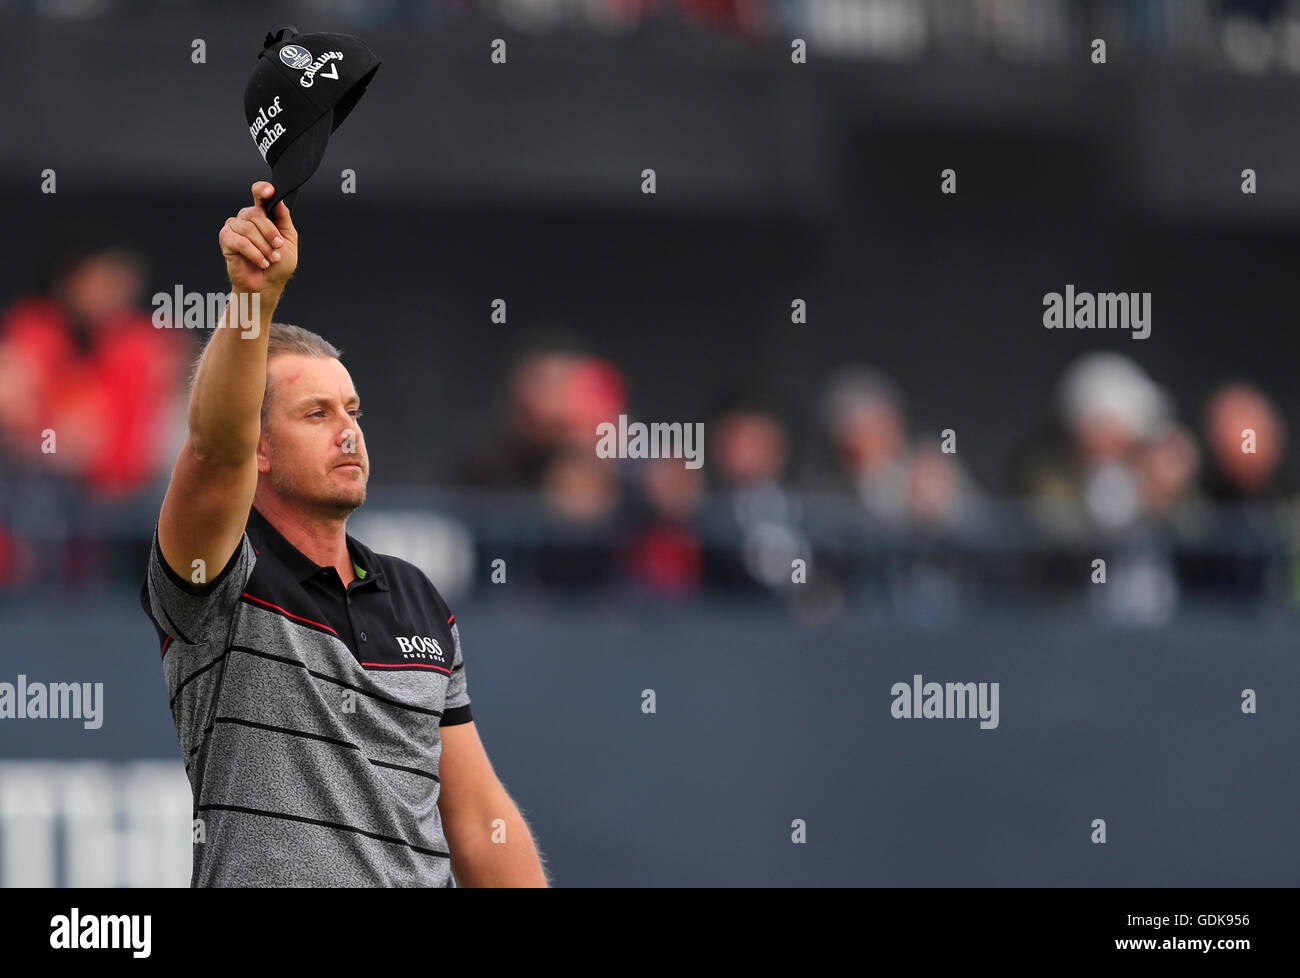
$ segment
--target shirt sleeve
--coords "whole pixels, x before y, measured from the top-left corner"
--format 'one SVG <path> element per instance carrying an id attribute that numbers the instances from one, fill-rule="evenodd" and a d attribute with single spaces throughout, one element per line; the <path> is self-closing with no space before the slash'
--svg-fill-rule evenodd
<path id="1" fill-rule="evenodd" d="M 256 554 L 246 533 L 224 568 L 215 577 L 201 584 L 181 577 L 165 562 L 155 528 L 141 602 L 162 637 L 165 656 L 167 647 L 175 643 L 186 645 L 208 645 L 214 641 L 223 642 L 231 618 L 256 561 Z"/>
<path id="2" fill-rule="evenodd" d="M 461 646 L 458 623 L 452 623 L 451 630 L 454 652 L 453 663 L 440 726 L 448 726 L 470 722 L 472 718 L 463 656 Z"/>

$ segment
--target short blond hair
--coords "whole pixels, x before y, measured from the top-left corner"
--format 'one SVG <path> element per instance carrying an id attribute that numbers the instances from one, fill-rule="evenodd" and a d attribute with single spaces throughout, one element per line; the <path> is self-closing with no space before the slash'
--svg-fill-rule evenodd
<path id="1" fill-rule="evenodd" d="M 277 355 L 296 354 L 315 357 L 341 359 L 341 351 L 331 343 L 318 334 L 303 327 L 286 323 L 272 322 L 268 332 L 267 362 Z M 261 409 L 261 427 L 266 430 L 271 393 L 269 371 Z M 191 396 L 203 354 L 202 350 L 194 361 L 190 374 L 188 389 Z"/>
<path id="2" fill-rule="evenodd" d="M 269 329 L 267 357 L 268 367 L 271 359 L 278 355 L 289 354 L 297 354 L 313 357 L 341 359 L 341 351 L 317 333 L 296 325 L 272 322 Z M 261 425 L 264 431 L 267 425 L 271 395 L 270 379 L 268 370 L 267 384 L 264 393 L 261 411 Z"/>

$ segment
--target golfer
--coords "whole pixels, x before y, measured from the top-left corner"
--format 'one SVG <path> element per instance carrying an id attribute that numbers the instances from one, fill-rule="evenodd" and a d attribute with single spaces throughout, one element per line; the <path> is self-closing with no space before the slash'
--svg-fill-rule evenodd
<path id="1" fill-rule="evenodd" d="M 274 195 L 271 183 L 253 184 L 253 204 L 227 220 L 218 236 L 234 293 L 199 362 L 190 399 L 188 432 L 160 511 L 141 601 L 157 631 L 170 705 L 194 798 L 193 886 L 547 886 L 541 858 L 521 814 L 492 770 L 472 719 L 458 624 L 437 590 L 420 570 L 399 558 L 375 553 L 346 532 L 347 518 L 364 503 L 370 464 L 360 424 L 360 400 L 337 349 L 312 331 L 271 321 L 282 292 L 298 263 L 299 236 L 283 201 L 268 215 L 261 205 Z M 253 310 L 253 321 L 240 322 L 240 309 Z"/>

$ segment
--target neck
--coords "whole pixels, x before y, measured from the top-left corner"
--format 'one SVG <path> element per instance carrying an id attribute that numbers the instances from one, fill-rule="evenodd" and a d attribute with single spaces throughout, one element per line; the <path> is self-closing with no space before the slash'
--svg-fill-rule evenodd
<path id="1" fill-rule="evenodd" d="M 278 497 L 267 493 L 257 493 L 253 505 L 289 543 L 318 565 L 334 567 L 345 586 L 356 578 L 346 540 L 346 515 L 338 516 L 315 514 L 288 505 Z"/>

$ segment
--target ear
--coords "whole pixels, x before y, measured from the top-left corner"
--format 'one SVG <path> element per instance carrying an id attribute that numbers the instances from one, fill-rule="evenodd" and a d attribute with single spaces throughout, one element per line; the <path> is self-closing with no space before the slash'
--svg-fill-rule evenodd
<path id="1" fill-rule="evenodd" d="M 261 474 L 269 473 L 271 466 L 269 452 L 269 444 L 265 428 L 259 434 L 256 452 L 257 466 L 258 472 Z"/>

